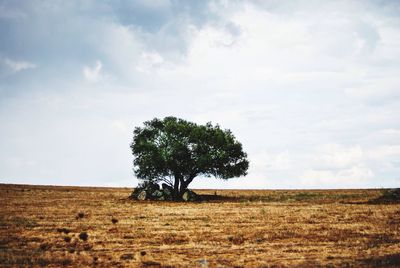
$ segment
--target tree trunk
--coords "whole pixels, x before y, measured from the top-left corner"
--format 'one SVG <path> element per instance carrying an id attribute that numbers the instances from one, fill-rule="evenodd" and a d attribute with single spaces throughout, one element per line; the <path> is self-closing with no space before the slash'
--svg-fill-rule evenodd
<path id="1" fill-rule="evenodd" d="M 173 196 L 174 200 L 180 200 L 181 198 L 179 193 L 179 189 L 180 177 L 179 175 L 175 175 L 175 180 L 174 185 Z"/>
<path id="2" fill-rule="evenodd" d="M 185 181 L 183 177 L 181 179 L 180 177 L 180 181 L 179 194 L 181 200 L 182 198 L 183 194 L 187 187 L 185 184 Z"/>
<path id="3" fill-rule="evenodd" d="M 175 175 L 174 190 L 174 199 L 177 200 L 182 200 L 182 197 L 185 192 L 187 189 L 189 184 L 191 183 L 195 176 L 192 176 L 185 180 L 183 176 L 179 175 Z"/>
<path id="4" fill-rule="evenodd" d="M 185 181 L 183 177 L 181 178 L 180 183 L 180 189 L 179 191 L 180 199 L 182 199 L 183 195 L 188 188 L 188 186 L 192 181 L 194 178 L 194 176 L 190 176 L 192 177 L 188 177 Z"/>

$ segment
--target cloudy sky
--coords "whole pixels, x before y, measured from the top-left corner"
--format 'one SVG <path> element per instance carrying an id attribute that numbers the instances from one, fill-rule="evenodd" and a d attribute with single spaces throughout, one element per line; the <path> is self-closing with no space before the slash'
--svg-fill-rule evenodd
<path id="1" fill-rule="evenodd" d="M 212 179 L 199 179 L 191 184 L 196 188 L 317 188 L 400 187 L 400 3 L 396 1 L 191 1 L 168 0 L 104 1 L 84 0 L 70 1 L 0 0 L 0 183 L 17 183 L 69 185 L 132 186 L 138 184 L 132 173 L 132 157 L 129 146 L 134 128 L 155 117 L 175 116 L 199 123 L 213 122 L 232 130 L 249 155 L 250 167 L 248 176 L 227 181 Z"/>

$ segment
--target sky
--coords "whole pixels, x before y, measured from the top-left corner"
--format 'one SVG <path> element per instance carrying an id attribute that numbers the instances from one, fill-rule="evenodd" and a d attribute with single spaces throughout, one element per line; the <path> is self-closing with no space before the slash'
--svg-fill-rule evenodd
<path id="1" fill-rule="evenodd" d="M 136 0 L 132 1 L 58 0 L 0 0 L 0 183 L 112 186 L 132 187 L 138 184 L 132 170 L 133 157 L 129 147 L 133 137 L 133 128 L 156 117 L 174 116 L 201 124 L 211 122 L 231 131 L 242 144 L 250 162 L 248 176 L 224 180 L 197 178 L 189 187 L 196 188 L 278 189 L 351 188 L 400 187 L 400 1 L 294 1 L 224 1 Z"/>

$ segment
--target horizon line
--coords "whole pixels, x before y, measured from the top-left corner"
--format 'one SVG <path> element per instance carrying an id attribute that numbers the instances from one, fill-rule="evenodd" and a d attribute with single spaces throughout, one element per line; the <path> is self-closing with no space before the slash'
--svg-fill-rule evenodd
<path id="1" fill-rule="evenodd" d="M 298 191 L 305 190 L 316 191 L 321 190 L 325 191 L 344 190 L 377 190 L 392 189 L 396 189 L 400 188 L 400 187 L 375 187 L 363 188 L 365 187 L 359 188 L 262 188 L 264 189 L 256 188 L 226 188 L 222 189 L 216 188 L 190 188 L 196 190 L 212 190 L 225 191 L 223 190 L 239 191 L 243 190 L 248 191 Z M 69 187 L 74 188 L 72 187 L 85 188 L 115 188 L 113 189 L 137 188 L 130 186 L 105 186 L 83 185 L 68 185 L 46 184 L 41 184 L 19 183 L 8 183 L 0 182 L 0 186 L 4 185 L 15 186 L 29 186 L 60 187 Z"/>

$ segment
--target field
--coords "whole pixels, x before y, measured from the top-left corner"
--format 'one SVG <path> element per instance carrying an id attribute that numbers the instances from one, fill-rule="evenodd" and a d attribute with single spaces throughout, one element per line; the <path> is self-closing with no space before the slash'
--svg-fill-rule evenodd
<path id="1" fill-rule="evenodd" d="M 90 266 L 95 265 L 107 267 L 259 267 L 283 266 L 312 267 L 324 266 L 355 267 L 400 267 L 400 203 L 381 197 L 385 190 L 316 190 L 312 191 L 258 190 L 196 190 L 205 196 L 206 201 L 194 203 L 139 201 L 127 199 L 132 189 L 118 188 L 63 187 L 14 185 L 0 184 L 0 266 Z"/>

